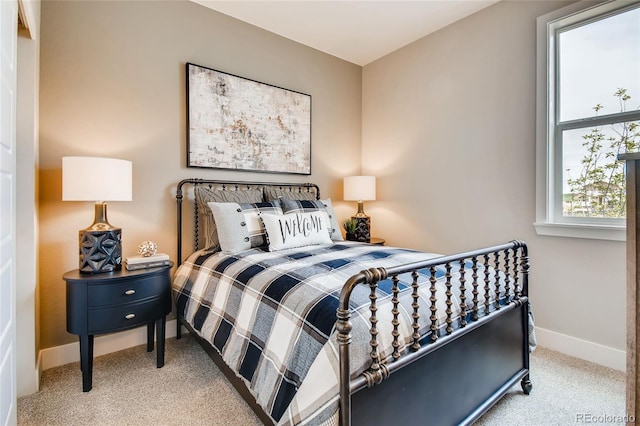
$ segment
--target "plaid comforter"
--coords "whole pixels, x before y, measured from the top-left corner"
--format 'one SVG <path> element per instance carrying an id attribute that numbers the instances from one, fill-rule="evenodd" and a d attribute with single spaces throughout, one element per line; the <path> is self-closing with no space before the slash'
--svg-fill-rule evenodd
<path id="1" fill-rule="evenodd" d="M 348 278 L 364 269 L 397 265 L 424 260 L 438 256 L 399 248 L 342 242 L 334 244 L 271 252 L 254 249 L 235 254 L 214 253 L 203 251 L 196 252 L 176 271 L 173 286 L 178 315 L 186 319 L 197 332 L 217 349 L 225 361 L 244 381 L 259 403 L 275 422 L 282 425 L 331 423 L 336 420 L 338 404 L 338 353 L 334 330 L 340 290 Z M 369 287 L 357 286 L 351 297 L 353 336 L 351 363 L 354 377 L 369 366 Z M 388 280 L 378 285 L 378 324 L 382 360 L 391 354 L 390 330 L 391 314 L 381 306 L 390 303 L 391 284 Z M 409 341 L 411 318 L 409 276 L 400 276 L 401 300 L 401 333 L 407 336 L 404 343 Z M 428 335 L 430 296 L 428 288 L 421 290 L 421 333 Z M 443 295 L 438 302 L 439 325 L 444 324 L 445 306 Z M 428 282 L 427 271 L 420 281 Z"/>

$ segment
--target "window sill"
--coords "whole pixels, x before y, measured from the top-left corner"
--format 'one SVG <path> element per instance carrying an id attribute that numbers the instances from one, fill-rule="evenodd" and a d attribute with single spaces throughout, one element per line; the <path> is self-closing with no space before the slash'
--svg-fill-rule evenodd
<path id="1" fill-rule="evenodd" d="M 622 226 L 605 226 L 593 225 L 571 224 L 548 223 L 544 222 L 535 222 L 534 226 L 538 235 L 577 238 L 617 241 L 626 241 L 626 227 Z"/>

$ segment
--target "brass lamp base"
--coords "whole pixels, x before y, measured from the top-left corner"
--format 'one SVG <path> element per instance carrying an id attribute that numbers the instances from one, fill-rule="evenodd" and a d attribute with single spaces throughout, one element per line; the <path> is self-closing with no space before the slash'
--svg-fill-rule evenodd
<path id="1" fill-rule="evenodd" d="M 95 203 L 95 216 L 94 223 L 89 227 L 79 231 L 79 270 L 83 273 L 103 273 L 115 271 L 121 269 L 122 254 L 121 237 L 121 229 L 114 227 L 108 223 L 106 216 L 106 203 Z"/>

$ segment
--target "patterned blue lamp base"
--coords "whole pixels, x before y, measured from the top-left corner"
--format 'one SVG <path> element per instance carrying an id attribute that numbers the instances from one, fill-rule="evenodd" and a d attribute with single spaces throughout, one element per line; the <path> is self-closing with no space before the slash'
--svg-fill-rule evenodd
<path id="1" fill-rule="evenodd" d="M 114 227 L 108 223 L 106 203 L 95 203 L 95 214 L 94 223 L 89 227 L 79 231 L 79 270 L 83 273 L 102 273 L 115 271 L 121 269 L 122 258 L 121 229 Z"/>
<path id="2" fill-rule="evenodd" d="M 122 254 L 121 241 L 121 229 L 115 228 L 107 230 L 80 230 L 79 235 L 80 248 L 79 267 L 80 271 L 84 273 L 100 273 L 116 271 L 121 269 Z"/>
<path id="3" fill-rule="evenodd" d="M 358 211 L 355 215 L 351 217 L 356 223 L 356 227 L 354 233 L 355 241 L 369 243 L 370 241 L 370 228 L 371 224 L 370 217 L 364 213 L 363 202 L 359 200 L 358 205 Z"/>
<path id="4" fill-rule="evenodd" d="M 370 217 L 362 217 L 352 216 L 352 219 L 356 221 L 356 229 L 354 233 L 355 241 L 370 243 Z"/>

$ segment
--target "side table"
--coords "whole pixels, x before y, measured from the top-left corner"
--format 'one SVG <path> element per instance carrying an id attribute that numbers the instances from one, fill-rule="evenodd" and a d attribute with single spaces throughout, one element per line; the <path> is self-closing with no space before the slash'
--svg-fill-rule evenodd
<path id="1" fill-rule="evenodd" d="M 92 274 L 80 273 L 78 269 L 64 273 L 63 278 L 66 282 L 66 298 L 67 332 L 79 335 L 81 366 L 84 392 L 91 391 L 92 385 L 94 335 L 120 331 L 144 325 L 147 325 L 147 352 L 153 351 L 154 345 L 154 328 L 157 342 L 157 368 L 161 368 L 164 364 L 166 316 L 171 312 L 171 280 L 170 273 L 171 265 L 130 271 L 125 269 L 101 274 Z"/>

